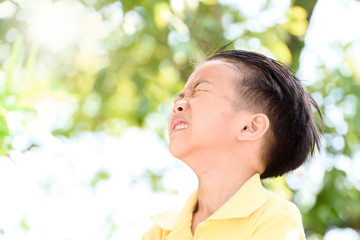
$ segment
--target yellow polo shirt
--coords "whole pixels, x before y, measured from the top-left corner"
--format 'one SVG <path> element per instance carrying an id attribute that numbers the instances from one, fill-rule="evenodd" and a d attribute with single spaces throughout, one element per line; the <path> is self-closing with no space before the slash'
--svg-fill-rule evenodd
<path id="1" fill-rule="evenodd" d="M 154 224 L 147 233 L 143 236 L 143 240 L 236 240 L 303 240 L 305 239 L 300 212 L 294 204 L 286 200 L 274 195 L 263 187 L 261 183 L 259 174 L 255 174 L 221 207 L 217 211 L 204 221 L 199 224 L 193 237 L 191 230 L 192 213 L 197 200 L 197 191 L 194 192 L 187 201 L 184 207 L 179 213 L 175 212 L 168 212 L 152 217 Z"/>

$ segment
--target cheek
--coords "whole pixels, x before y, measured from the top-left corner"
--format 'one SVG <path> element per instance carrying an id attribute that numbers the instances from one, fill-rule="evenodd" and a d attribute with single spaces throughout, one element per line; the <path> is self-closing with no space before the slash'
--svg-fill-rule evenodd
<path id="1" fill-rule="evenodd" d="M 197 119 L 201 120 L 196 122 L 198 128 L 203 134 L 208 135 L 225 136 L 229 134 L 233 131 L 233 125 L 236 124 L 236 114 L 232 110 L 224 109 L 223 110 L 223 106 L 215 106 L 208 108 L 203 108 L 201 111 L 197 112 Z"/>
<path id="2" fill-rule="evenodd" d="M 168 119 L 168 130 L 170 130 L 171 124 L 172 115 L 171 113 Z"/>
<path id="3" fill-rule="evenodd" d="M 171 126 L 174 113 L 172 111 L 170 115 L 169 114 L 168 123 L 168 134 L 170 134 L 171 130 Z"/>

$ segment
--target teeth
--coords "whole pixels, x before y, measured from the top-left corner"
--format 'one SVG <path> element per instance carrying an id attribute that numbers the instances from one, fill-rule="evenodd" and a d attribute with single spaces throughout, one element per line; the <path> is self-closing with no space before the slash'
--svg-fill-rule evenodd
<path id="1" fill-rule="evenodd" d="M 175 126 L 174 130 L 185 129 L 188 127 L 188 124 L 179 124 Z"/>

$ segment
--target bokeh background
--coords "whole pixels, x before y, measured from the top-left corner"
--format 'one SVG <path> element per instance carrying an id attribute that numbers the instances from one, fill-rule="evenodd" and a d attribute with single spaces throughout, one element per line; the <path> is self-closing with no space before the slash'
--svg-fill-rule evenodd
<path id="1" fill-rule="evenodd" d="M 289 65 L 317 100 L 325 116 L 326 126 L 321 153 L 298 170 L 284 177 L 265 181 L 266 187 L 297 204 L 302 212 L 307 239 L 360 239 L 360 30 L 360 2 L 355 0 L 164 0 L 121 0 L 0 0 L 0 239 L 12 240 L 31 239 L 72 240 L 139 239 L 151 224 L 150 215 L 182 205 L 188 196 L 196 187 L 196 178 L 180 161 L 171 157 L 167 149 L 167 120 L 174 97 L 182 88 L 192 70 L 192 59 L 217 45 L 233 41 L 231 48 L 257 51 Z"/>

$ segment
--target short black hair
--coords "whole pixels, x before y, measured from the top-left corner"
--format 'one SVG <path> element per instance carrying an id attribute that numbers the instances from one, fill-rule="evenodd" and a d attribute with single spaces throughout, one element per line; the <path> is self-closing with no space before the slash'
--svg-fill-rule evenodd
<path id="1" fill-rule="evenodd" d="M 319 131 L 318 126 L 324 127 L 323 117 L 319 106 L 310 94 L 303 86 L 298 78 L 283 64 L 275 60 L 258 53 L 244 50 L 227 50 L 221 49 L 205 58 L 204 61 L 217 60 L 221 60 L 230 63 L 243 73 L 242 78 L 235 80 L 235 90 L 239 98 L 240 108 L 255 111 L 262 112 L 268 116 L 270 123 L 270 127 L 263 145 L 262 157 L 265 163 L 265 171 L 261 174 L 261 178 L 277 177 L 296 169 L 304 163 L 309 156 L 314 154 L 315 147 L 320 151 L 320 145 L 321 135 Z M 318 113 L 320 118 L 318 124 L 314 117 L 311 105 Z"/>

